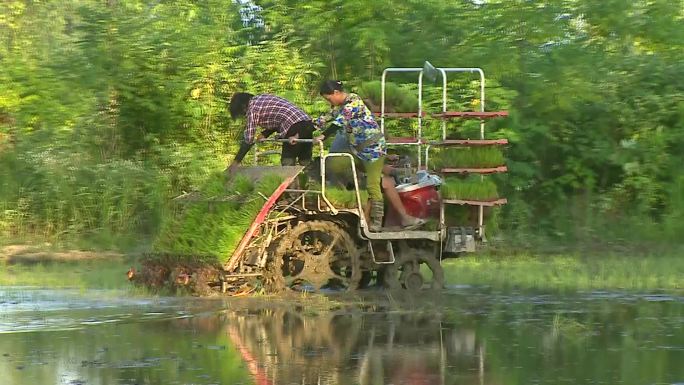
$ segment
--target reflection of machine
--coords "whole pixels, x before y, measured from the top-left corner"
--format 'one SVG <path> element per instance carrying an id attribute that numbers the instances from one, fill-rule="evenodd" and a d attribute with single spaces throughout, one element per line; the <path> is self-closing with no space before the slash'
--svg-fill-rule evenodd
<path id="1" fill-rule="evenodd" d="M 348 312 L 341 311 L 307 314 L 281 309 L 263 309 L 254 311 L 224 312 L 228 336 L 240 353 L 257 384 L 295 383 L 300 384 L 340 384 L 357 383 L 362 385 L 390 383 L 399 384 L 444 384 L 450 373 L 458 372 L 462 383 L 481 383 L 484 374 L 481 362 L 482 348 L 476 343 L 474 330 L 456 330 L 445 327 L 434 315 Z"/>
<path id="2" fill-rule="evenodd" d="M 285 176 L 285 181 L 265 202 L 261 210 L 227 263 L 214 286 L 224 291 L 238 291 L 251 281 L 260 279 L 275 291 L 285 288 L 308 288 L 316 290 L 323 288 L 354 289 L 374 283 L 393 288 L 403 287 L 408 289 L 443 288 L 444 276 L 441 264 L 443 258 L 474 250 L 476 240 L 484 240 L 483 207 L 501 204 L 506 200 L 486 201 L 441 199 L 437 190 L 440 181 L 438 177 L 428 175 L 423 169 L 430 163 L 430 148 L 442 147 L 493 146 L 505 144 L 506 140 L 484 140 L 484 119 L 497 116 L 505 116 L 506 112 L 490 113 L 484 111 L 484 74 L 480 69 L 439 68 L 435 69 L 442 77 L 442 110 L 431 115 L 442 122 L 442 132 L 433 133 L 439 140 L 428 140 L 423 128 L 423 74 L 434 72 L 432 68 L 389 68 L 382 75 L 382 109 L 379 113 L 381 127 L 385 131 L 385 119 L 394 118 L 417 118 L 418 128 L 414 138 L 393 138 L 388 135 L 388 144 L 394 146 L 414 146 L 417 150 L 417 167 L 410 171 L 421 178 L 415 182 L 399 186 L 398 191 L 409 213 L 420 218 L 436 218 L 433 228 L 410 230 L 391 230 L 371 231 L 363 209 L 364 204 L 352 155 L 344 153 L 326 153 L 320 144 L 320 176 L 317 187 L 305 190 L 295 188 L 293 182 L 304 170 L 300 167 L 243 167 L 242 172 L 257 180 L 265 173 L 277 172 Z M 418 72 L 418 112 L 385 113 L 385 81 L 387 74 L 395 72 Z M 478 112 L 447 112 L 447 74 L 452 72 L 471 72 L 480 74 L 481 90 Z M 332 202 L 326 175 L 326 162 L 327 158 L 347 160 L 354 182 L 350 207 L 343 207 Z M 446 120 L 453 118 L 474 118 L 482 121 L 481 136 L 478 140 L 447 140 Z M 463 223 L 454 225 L 445 219 L 445 208 L 447 204 L 479 206 L 479 221 L 476 228 Z M 505 171 L 505 165 L 495 169 L 461 168 L 445 168 L 435 171 L 444 174 L 482 174 Z M 388 212 L 386 223 L 393 223 L 393 212 Z"/>
<path id="3" fill-rule="evenodd" d="M 292 383 L 304 384 L 337 383 L 331 379 L 336 371 L 345 366 L 354 353 L 362 325 L 358 316 L 350 313 L 327 312 L 319 315 L 308 315 L 281 309 L 264 309 L 250 312 L 226 313 L 226 324 L 230 338 L 238 349 L 254 378 L 261 384 Z M 321 383 L 321 378 L 328 379 Z"/>

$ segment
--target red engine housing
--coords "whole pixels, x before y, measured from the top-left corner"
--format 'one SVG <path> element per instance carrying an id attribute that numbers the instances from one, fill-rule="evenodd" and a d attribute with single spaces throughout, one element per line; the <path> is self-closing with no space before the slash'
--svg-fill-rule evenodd
<path id="1" fill-rule="evenodd" d="M 397 186 L 397 190 L 405 209 L 409 215 L 419 218 L 427 219 L 430 218 L 439 218 L 440 196 L 434 183 L 428 182 L 416 184 Z M 396 226 L 400 225 L 400 215 L 389 205 L 385 218 L 385 226 Z"/>

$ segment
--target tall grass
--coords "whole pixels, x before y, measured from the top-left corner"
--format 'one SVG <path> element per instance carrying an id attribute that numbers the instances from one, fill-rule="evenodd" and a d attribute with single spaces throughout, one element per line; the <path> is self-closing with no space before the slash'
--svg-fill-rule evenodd
<path id="1" fill-rule="evenodd" d="M 50 146 L 40 141 L 28 141 L 14 148 L 10 148 L 0 154 L 0 243 L 35 242 L 48 242 L 57 246 L 91 248 L 131 248 L 145 242 L 158 231 L 161 219 L 169 208 L 169 199 L 184 190 L 193 189 L 207 178 L 208 171 L 226 164 L 210 150 L 192 145 L 157 147 L 154 153 L 154 163 L 147 161 L 141 156 L 135 156 L 130 159 L 103 159 L 83 149 L 85 145 L 76 142 L 69 146 Z"/>
<path id="2" fill-rule="evenodd" d="M 512 256 L 472 255 L 445 262 L 447 282 L 454 284 L 484 285 L 507 290 L 512 288 L 561 291 L 612 290 L 646 291 L 663 290 L 684 293 L 684 281 L 681 274 L 684 269 L 684 258 L 674 255 L 640 257 L 636 256 L 612 255 L 601 256 L 561 255 L 539 256 L 524 254 Z"/>
<path id="3" fill-rule="evenodd" d="M 94 243 L 115 243 L 135 233 L 154 231 L 166 195 L 164 191 L 168 184 L 164 175 L 153 169 L 147 168 L 140 162 L 128 160 L 116 160 L 98 164 L 94 164 L 87 159 L 79 159 L 78 154 L 53 153 L 47 152 L 26 152 L 18 154 L 4 154 L 0 159 L 0 173 L 3 177 L 0 193 L 0 238 L 7 240 L 30 238 L 59 242 L 84 238 Z"/>
<path id="4" fill-rule="evenodd" d="M 3 272 L 0 276 L 0 286 L 24 286 L 60 288 L 97 289 L 122 289 L 135 290 L 126 278 L 126 270 L 136 262 L 129 258 L 116 258 L 111 260 L 96 259 L 92 260 L 82 260 L 71 262 L 58 262 L 34 264 L 21 264 L 5 265 L 0 261 L 0 268 Z"/>

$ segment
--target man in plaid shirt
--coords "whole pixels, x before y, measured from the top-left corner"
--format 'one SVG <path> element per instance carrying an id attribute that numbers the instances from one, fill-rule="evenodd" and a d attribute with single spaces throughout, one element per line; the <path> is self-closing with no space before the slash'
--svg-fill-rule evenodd
<path id="1" fill-rule="evenodd" d="M 240 148 L 233 162 L 228 169 L 229 173 L 234 173 L 247 153 L 255 142 L 262 140 L 277 132 L 280 139 L 291 138 L 290 143 L 282 143 L 281 165 L 287 166 L 299 164 L 305 166 L 310 163 L 312 155 L 312 143 L 295 143 L 293 139 L 311 139 L 314 128 L 311 118 L 304 112 L 290 102 L 277 96 L 268 94 L 254 95 L 247 93 L 235 93 L 231 99 L 230 104 L 230 110 L 232 118 L 246 116 L 246 127 Z M 263 127 L 261 134 L 256 135 L 257 127 Z"/>

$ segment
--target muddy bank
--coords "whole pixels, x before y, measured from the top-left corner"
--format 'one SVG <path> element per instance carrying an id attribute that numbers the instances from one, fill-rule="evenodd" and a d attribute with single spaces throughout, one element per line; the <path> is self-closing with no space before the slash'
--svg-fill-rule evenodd
<path id="1" fill-rule="evenodd" d="M 192 257 L 167 254 L 146 254 L 141 257 L 137 267 L 131 267 L 126 274 L 127 279 L 136 285 L 155 291 L 164 290 L 168 292 L 201 296 L 208 296 L 222 294 L 226 291 L 222 284 L 221 278 L 223 271 L 218 261 L 210 257 Z"/>
<path id="2" fill-rule="evenodd" d="M 63 262 L 74 262 L 94 260 L 108 260 L 123 259 L 125 256 L 121 253 L 106 251 L 65 250 L 55 251 L 49 249 L 50 245 L 9 245 L 0 248 L 0 264 L 22 264 L 29 265 L 42 263 Z"/>

